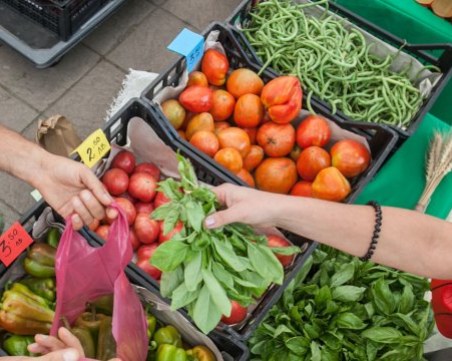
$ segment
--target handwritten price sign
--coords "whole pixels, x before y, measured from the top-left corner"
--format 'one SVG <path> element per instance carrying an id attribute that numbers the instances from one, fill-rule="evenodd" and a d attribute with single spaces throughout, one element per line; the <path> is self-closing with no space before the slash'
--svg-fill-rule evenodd
<path id="1" fill-rule="evenodd" d="M 7 268 L 33 241 L 33 240 L 30 236 L 20 224 L 19 222 L 15 222 L 0 238 L 0 259 L 4 264 Z"/>
<path id="2" fill-rule="evenodd" d="M 98 129 L 89 136 L 76 150 L 80 156 L 84 164 L 91 168 L 108 153 L 111 148 L 109 143 L 105 135 L 101 129 Z"/>

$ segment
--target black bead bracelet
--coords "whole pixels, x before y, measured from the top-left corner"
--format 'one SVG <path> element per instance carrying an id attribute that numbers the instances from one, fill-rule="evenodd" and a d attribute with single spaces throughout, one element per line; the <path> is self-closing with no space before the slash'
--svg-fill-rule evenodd
<path id="1" fill-rule="evenodd" d="M 360 260 L 365 261 L 367 261 L 371 259 L 373 255 L 377 245 L 380 234 L 382 223 L 382 212 L 381 207 L 378 203 L 374 201 L 371 201 L 367 203 L 370 205 L 374 208 L 375 212 L 375 225 L 370 245 L 366 254 L 362 257 L 360 257 Z"/>

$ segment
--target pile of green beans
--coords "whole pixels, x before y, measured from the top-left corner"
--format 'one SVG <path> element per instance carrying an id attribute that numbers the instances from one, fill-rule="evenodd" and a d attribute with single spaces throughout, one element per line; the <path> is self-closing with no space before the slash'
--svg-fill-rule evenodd
<path id="1" fill-rule="evenodd" d="M 345 29 L 343 22 L 331 16 L 314 17 L 305 13 L 302 8 L 327 2 L 323 0 L 316 3 L 297 4 L 289 0 L 267 0 L 258 3 L 250 14 L 251 18 L 249 23 L 243 31 L 248 40 L 264 63 L 262 71 L 269 66 L 279 73 L 297 75 L 307 92 L 308 109 L 312 111 L 310 101 L 313 94 L 328 103 L 335 114 L 338 109 L 353 120 L 387 124 L 406 129 L 422 104 L 423 98 L 418 88 L 413 85 L 407 75 L 409 67 L 399 74 L 389 70 L 395 54 L 389 55 L 384 59 L 380 59 L 371 54 L 372 44 L 367 44 L 363 34 L 355 29 Z"/>

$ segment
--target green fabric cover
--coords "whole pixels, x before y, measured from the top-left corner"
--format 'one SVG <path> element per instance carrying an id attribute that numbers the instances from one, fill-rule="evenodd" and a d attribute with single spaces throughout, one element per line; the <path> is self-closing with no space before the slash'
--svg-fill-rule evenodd
<path id="1" fill-rule="evenodd" d="M 364 204 L 370 200 L 374 200 L 385 206 L 391 206 L 412 209 L 414 208 L 425 186 L 425 175 L 424 171 L 426 154 L 431 137 L 435 130 L 448 131 L 451 127 L 432 115 L 428 114 L 424 119 L 415 134 L 406 141 L 403 145 L 386 163 L 374 178 L 367 186 L 358 198 L 357 203 Z M 431 200 L 426 213 L 443 219 L 447 217 L 452 207 L 452 173 L 449 173 L 438 187 Z"/>
<path id="2" fill-rule="evenodd" d="M 380 27 L 413 44 L 418 44 L 441 43 L 452 42 L 452 23 L 435 15 L 432 11 L 420 5 L 414 0 L 336 0 L 336 2 Z M 431 110 L 432 113 L 445 122 L 452 124 L 451 104 L 452 96 L 452 81 L 449 81 L 438 99 Z"/>

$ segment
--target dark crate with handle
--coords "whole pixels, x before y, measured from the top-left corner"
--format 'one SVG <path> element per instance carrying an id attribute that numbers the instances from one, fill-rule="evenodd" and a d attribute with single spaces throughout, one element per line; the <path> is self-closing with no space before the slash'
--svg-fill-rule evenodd
<path id="1" fill-rule="evenodd" d="M 0 0 L 0 3 L 3 3 L 57 35 L 61 40 L 66 41 L 88 20 L 106 4 L 111 0 Z"/>
<path id="2" fill-rule="evenodd" d="M 334 115 L 325 107 L 313 101 L 312 106 L 317 113 L 329 119 L 344 129 L 365 137 L 370 147 L 372 157 L 372 161 L 369 167 L 359 176 L 350 181 L 352 190 L 346 201 L 348 203 L 353 203 L 366 185 L 371 180 L 394 149 L 398 141 L 398 137 L 395 131 L 384 125 L 350 121 L 345 121 Z M 245 183 L 236 176 L 214 161 L 208 156 L 181 138 L 166 118 L 158 105 L 153 100 L 155 96 L 161 92 L 163 88 L 170 85 L 174 86 L 178 85 L 186 68 L 185 58 L 181 58 L 171 66 L 151 83 L 142 94 L 142 98 L 146 99 L 149 103 L 154 116 L 167 130 L 170 134 L 186 147 L 191 149 L 199 157 L 214 165 L 218 170 L 229 175 L 230 178 L 234 179 L 235 183 L 245 185 Z M 232 34 L 231 30 L 218 23 L 214 23 L 203 33 L 205 37 L 212 31 L 219 31 L 220 35 L 218 39 L 225 49 L 231 68 L 245 67 L 257 72 L 260 67 L 248 60 L 243 49 Z M 261 76 L 265 83 L 277 76 L 269 72 L 264 72 Z"/>
<path id="3" fill-rule="evenodd" d="M 219 185 L 223 183 L 230 183 L 237 184 L 234 178 L 228 175 L 228 172 L 219 170 L 210 159 L 205 159 L 199 156 L 185 145 L 180 143 L 174 136 L 169 127 L 163 127 L 161 122 L 155 118 L 153 113 L 150 110 L 149 105 L 141 100 L 131 100 L 128 104 L 123 107 L 107 124 L 103 129 L 109 141 L 119 145 L 124 145 L 127 138 L 127 125 L 129 120 L 134 117 L 139 117 L 145 120 L 152 128 L 164 143 L 190 160 L 194 167 L 198 179 L 202 182 L 213 185 Z M 263 319 L 268 311 L 278 300 L 289 283 L 293 279 L 308 257 L 316 247 L 316 243 L 292 233 L 283 231 L 284 234 L 292 243 L 301 247 L 303 253 L 297 255 L 292 265 L 285 269 L 285 278 L 282 286 L 273 285 L 257 302 L 256 308 L 251 313 L 245 322 L 237 327 L 229 326 L 221 323 L 216 329 L 227 332 L 232 335 L 237 339 L 242 340 L 248 339 L 257 326 Z M 129 267 L 145 278 L 158 289 L 159 284 L 132 262 Z M 94 238 L 100 245 L 104 242 L 97 234 L 85 228 L 82 232 L 84 236 Z"/>
<path id="4" fill-rule="evenodd" d="M 249 358 L 249 352 L 246 346 L 242 343 L 234 339 L 230 335 L 220 332 L 215 331 L 208 335 L 218 347 L 226 361 L 247 361 Z M 39 217 L 48 205 L 43 200 L 31 208 L 23 215 L 19 221 L 20 224 L 31 234 L 33 224 Z M 158 290 L 153 283 L 150 283 L 148 278 L 142 276 L 144 275 L 130 267 L 128 267 L 125 272 L 132 284 L 142 287 L 155 294 L 158 295 Z M 8 272 L 9 268 L 7 268 L 2 264 L 0 268 L 0 284 L 12 281 Z M 94 247 L 99 247 L 100 243 L 85 234 L 84 235 L 88 243 Z M 19 263 L 23 261 L 24 255 L 23 253 L 10 267 L 17 267 Z M 0 356 L 8 356 L 6 352 L 1 349 L 1 343 L 0 345 Z M 54 211 L 53 213 L 58 222 L 63 221 Z"/>
<path id="5" fill-rule="evenodd" d="M 373 24 L 343 7 L 331 1 L 328 1 L 329 10 L 337 15 L 346 19 L 367 32 L 376 37 L 385 43 L 401 49 L 405 53 L 420 61 L 422 64 L 436 66 L 441 70 L 442 76 L 434 86 L 429 97 L 424 99 L 418 111 L 412 119 L 409 125 L 405 130 L 395 126 L 389 126 L 400 135 L 400 143 L 405 140 L 415 132 L 420 123 L 433 105 L 448 82 L 452 77 L 452 44 L 408 44 L 405 40 L 401 39 Z M 256 53 L 254 49 L 240 29 L 250 18 L 250 13 L 259 0 L 244 0 L 233 12 L 227 21 L 235 37 L 243 48 L 249 60 L 259 65 L 259 70 L 264 63 Z M 312 98 L 325 109 L 331 112 L 331 106 L 313 94 Z M 352 119 L 339 110 L 336 111 L 337 119 L 341 121 L 349 121 Z M 280 74 L 270 67 L 266 70 L 275 76 Z"/>

